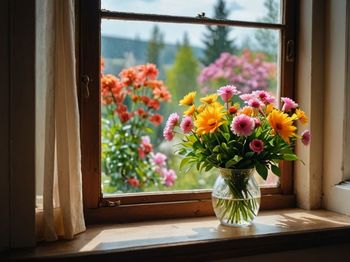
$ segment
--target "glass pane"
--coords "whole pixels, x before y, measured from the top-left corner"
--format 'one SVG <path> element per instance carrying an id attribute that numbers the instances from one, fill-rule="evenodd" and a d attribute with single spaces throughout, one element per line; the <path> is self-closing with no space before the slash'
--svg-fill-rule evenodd
<path id="1" fill-rule="evenodd" d="M 190 91 L 196 91 L 201 96 L 210 92 L 215 92 L 218 87 L 228 84 L 235 84 L 243 94 L 259 89 L 268 90 L 279 100 L 279 47 L 280 36 L 279 31 L 268 29 L 257 29 L 234 27 L 209 27 L 201 25 L 192 25 L 112 20 L 102 20 L 101 52 L 103 73 L 102 82 L 102 113 L 101 117 L 102 129 L 102 180 L 104 193 L 200 189 L 211 189 L 216 178 L 215 171 L 199 173 L 196 168 L 179 170 L 181 160 L 180 156 L 174 154 L 174 149 L 180 140 L 166 141 L 163 137 L 164 122 L 172 112 L 183 113 L 183 108 L 179 106 L 179 100 Z M 132 88 L 124 89 L 121 78 L 131 80 L 142 76 L 135 74 L 146 63 L 154 63 L 159 73 L 155 81 L 147 82 L 148 88 L 138 87 L 136 79 Z M 171 94 L 171 100 L 167 102 L 167 92 L 152 92 L 163 84 L 156 81 L 162 81 Z M 278 180 L 272 173 L 267 180 L 268 185 L 276 185 Z M 149 66 L 148 77 L 155 79 L 155 69 Z M 109 94 L 103 86 L 112 87 Z"/>
<path id="2" fill-rule="evenodd" d="M 205 16 L 209 18 L 228 19 L 233 20 L 257 22 L 281 23 L 281 7 L 282 5 L 280 0 L 225 0 L 178 0 L 174 1 L 166 0 L 130 0 L 126 1 L 102 0 L 101 8 L 112 11 L 127 12 L 153 14 L 159 14 L 183 16 L 195 17 L 199 14 L 205 13 Z"/>

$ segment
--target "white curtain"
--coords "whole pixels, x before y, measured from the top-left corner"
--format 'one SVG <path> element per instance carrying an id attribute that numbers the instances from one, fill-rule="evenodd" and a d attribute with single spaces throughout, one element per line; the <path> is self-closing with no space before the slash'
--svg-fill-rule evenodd
<path id="1" fill-rule="evenodd" d="M 83 214 L 80 141 L 79 126 L 79 116 L 77 94 L 75 50 L 75 25 L 74 0 L 37 0 L 37 20 L 36 67 L 37 77 L 36 82 L 37 92 L 36 111 L 37 109 L 36 122 L 37 127 L 36 134 L 36 161 L 37 195 L 42 195 L 42 206 L 37 208 L 37 229 L 38 239 L 50 241 L 60 238 L 71 239 L 77 234 L 85 230 L 85 226 Z"/>

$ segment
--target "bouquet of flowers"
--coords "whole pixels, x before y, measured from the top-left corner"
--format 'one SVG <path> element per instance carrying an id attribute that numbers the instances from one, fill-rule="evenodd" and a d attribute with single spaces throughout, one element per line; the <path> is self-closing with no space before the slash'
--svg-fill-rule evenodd
<path id="1" fill-rule="evenodd" d="M 176 178 L 175 170 L 167 169 L 166 160 L 167 157 L 163 154 L 154 152 L 152 143 L 149 135 L 153 133 L 152 126 L 159 126 L 163 120 L 163 116 L 158 113 L 162 103 L 169 102 L 171 96 L 167 88 L 162 81 L 157 80 L 158 71 L 155 65 L 151 64 L 147 64 L 123 69 L 120 73 L 118 77 L 112 74 L 101 74 L 102 123 L 102 170 L 105 177 L 109 180 L 108 191 L 113 191 L 117 190 L 125 192 L 133 192 L 142 190 L 144 187 L 162 184 L 166 186 L 172 186 Z"/>
<path id="2" fill-rule="evenodd" d="M 280 110 L 275 104 L 275 99 L 268 91 L 257 90 L 247 94 L 241 94 L 233 84 L 218 88 L 217 93 L 210 94 L 199 99 L 201 103 L 196 106 L 195 101 L 196 92 L 190 92 L 180 101 L 180 105 L 187 107 L 181 120 L 178 113 L 174 113 L 169 116 L 164 131 L 164 137 L 169 141 L 173 139 L 175 135 L 181 136 L 182 140 L 179 144 L 177 153 L 183 156 L 180 166 L 181 169 L 184 165 L 195 165 L 198 170 L 208 171 L 214 167 L 227 170 L 229 169 L 240 170 L 255 169 L 264 180 L 267 178 L 269 168 L 275 175 L 280 176 L 279 161 L 284 160 L 294 161 L 298 159 L 293 150 L 298 138 L 306 145 L 310 142 L 310 133 L 307 129 L 298 136 L 297 131 L 297 123 L 306 124 L 309 119 L 294 100 L 282 96 L 282 106 Z M 256 207 L 254 203 L 249 202 L 233 202 L 221 200 L 216 203 L 225 209 L 225 217 L 234 222 L 239 222 L 241 216 L 248 218 L 255 215 Z M 249 194 L 245 180 L 226 180 L 232 195 L 238 198 L 249 198 Z M 241 214 L 237 218 L 237 210 Z M 239 100 L 238 104 L 232 102 Z"/>

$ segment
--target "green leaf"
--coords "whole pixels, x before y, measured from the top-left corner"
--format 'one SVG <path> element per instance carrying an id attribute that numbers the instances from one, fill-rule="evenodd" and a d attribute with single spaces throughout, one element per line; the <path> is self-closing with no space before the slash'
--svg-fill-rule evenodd
<path id="1" fill-rule="evenodd" d="M 278 166 L 274 165 L 271 164 L 271 169 L 274 174 L 278 176 L 282 175 L 281 174 L 280 168 Z"/>
<path id="2" fill-rule="evenodd" d="M 225 168 L 229 168 L 235 165 L 237 162 L 235 159 L 231 159 L 225 163 Z"/>
<path id="3" fill-rule="evenodd" d="M 267 179 L 268 174 L 268 170 L 266 166 L 258 162 L 257 161 L 255 165 L 256 169 L 256 170 L 261 177 L 265 180 Z"/>
<path id="4" fill-rule="evenodd" d="M 230 140 L 230 134 L 228 133 L 224 133 L 222 134 L 227 142 Z"/>
<path id="5" fill-rule="evenodd" d="M 289 161 L 293 161 L 298 160 L 298 157 L 294 154 L 283 154 L 283 159 Z"/>
<path id="6" fill-rule="evenodd" d="M 250 151 L 246 153 L 245 156 L 247 158 L 251 158 L 254 154 L 254 152 Z"/>
<path id="7" fill-rule="evenodd" d="M 213 152 L 219 152 L 220 150 L 220 145 L 218 145 L 214 147 Z"/>
<path id="8" fill-rule="evenodd" d="M 188 162 L 192 159 L 190 158 L 183 158 L 180 163 L 179 168 L 181 171 L 185 165 L 189 163 Z"/>

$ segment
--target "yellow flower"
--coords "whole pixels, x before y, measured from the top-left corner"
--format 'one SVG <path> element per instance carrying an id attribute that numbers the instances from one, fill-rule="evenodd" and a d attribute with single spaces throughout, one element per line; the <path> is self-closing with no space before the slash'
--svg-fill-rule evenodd
<path id="1" fill-rule="evenodd" d="M 179 101 L 179 105 L 185 105 L 189 106 L 193 105 L 195 96 L 196 94 L 196 92 L 191 92 L 189 93 L 183 97 L 184 98 Z"/>
<path id="2" fill-rule="evenodd" d="M 195 105 L 193 105 L 189 107 L 189 109 L 184 112 L 184 115 L 187 116 L 192 116 L 194 113 L 196 109 L 195 110 Z"/>
<path id="3" fill-rule="evenodd" d="M 296 112 L 295 112 L 297 116 L 297 117 L 302 124 L 307 124 L 308 122 L 308 118 L 305 113 L 305 112 L 299 109 L 296 109 Z"/>
<path id="4" fill-rule="evenodd" d="M 266 107 L 266 113 L 267 115 L 272 112 L 272 111 L 274 108 L 273 104 L 268 104 Z"/>
<path id="5" fill-rule="evenodd" d="M 199 113 L 203 112 L 206 107 L 206 106 L 207 105 L 203 104 L 201 105 L 197 108 L 197 112 Z"/>
<path id="6" fill-rule="evenodd" d="M 295 136 L 295 132 L 296 128 L 293 124 L 293 119 L 286 114 L 278 110 L 274 110 L 268 115 L 268 120 L 275 133 L 279 134 L 282 138 L 283 140 L 289 144 L 290 142 L 289 138 L 293 136 Z"/>
<path id="7" fill-rule="evenodd" d="M 217 94 L 209 94 L 211 95 L 207 95 L 206 97 L 200 99 L 200 101 L 204 103 L 211 104 L 215 102 L 217 100 L 218 96 Z"/>
<path id="8" fill-rule="evenodd" d="M 223 106 L 219 103 L 215 105 L 210 105 L 205 108 L 204 111 L 197 115 L 197 118 L 195 122 L 196 132 L 199 135 L 211 133 L 215 132 L 217 128 L 223 124 L 224 123 L 224 119 L 223 118 L 225 114 L 223 111 Z"/>

